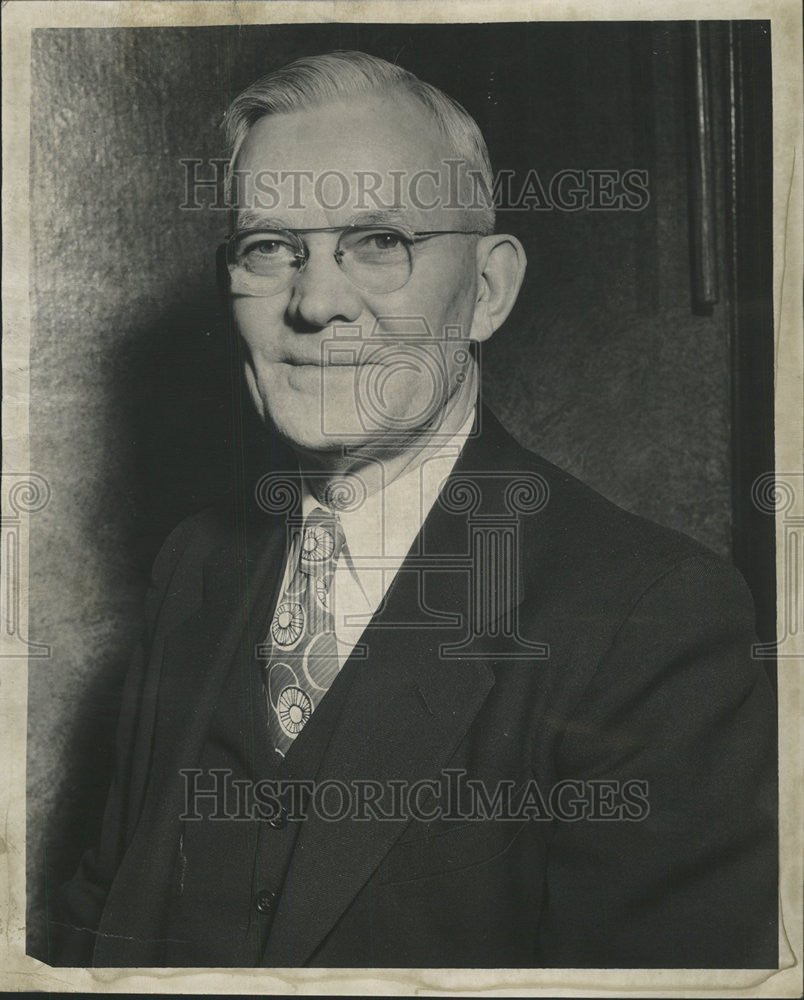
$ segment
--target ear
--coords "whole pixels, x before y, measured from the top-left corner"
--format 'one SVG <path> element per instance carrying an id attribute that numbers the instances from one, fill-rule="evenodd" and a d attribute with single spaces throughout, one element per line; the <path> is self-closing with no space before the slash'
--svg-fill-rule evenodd
<path id="1" fill-rule="evenodd" d="M 516 300 L 523 281 L 527 260 L 523 246 L 517 238 L 508 234 L 494 234 L 480 238 L 477 244 L 476 255 L 478 282 L 477 295 L 470 334 L 470 340 L 486 341 L 507 318 Z"/>

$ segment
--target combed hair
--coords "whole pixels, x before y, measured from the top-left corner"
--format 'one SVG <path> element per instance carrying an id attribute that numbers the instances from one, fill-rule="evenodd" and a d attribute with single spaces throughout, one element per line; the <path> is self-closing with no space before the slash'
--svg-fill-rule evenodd
<path id="1" fill-rule="evenodd" d="M 303 57 L 270 73 L 250 86 L 233 100 L 224 118 L 229 162 L 225 182 L 227 199 L 231 200 L 232 180 L 239 151 L 251 127 L 266 115 L 289 113 L 362 94 L 400 90 L 410 95 L 426 108 L 458 157 L 480 175 L 485 193 L 480 196 L 489 203 L 481 206 L 479 228 L 490 233 L 494 230 L 495 215 L 491 197 L 493 186 L 492 170 L 486 143 L 476 122 L 460 104 L 437 88 L 399 66 L 365 52 L 341 50 L 319 55 Z"/>

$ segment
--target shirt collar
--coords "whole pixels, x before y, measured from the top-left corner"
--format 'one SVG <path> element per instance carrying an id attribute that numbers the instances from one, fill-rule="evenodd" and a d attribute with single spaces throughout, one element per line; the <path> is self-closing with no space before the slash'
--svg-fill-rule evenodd
<path id="1" fill-rule="evenodd" d="M 381 490 L 367 496 L 357 509 L 338 511 L 346 540 L 345 552 L 355 574 L 360 580 L 362 568 L 368 561 L 401 564 L 420 530 L 446 479 L 452 470 L 471 431 L 475 416 L 474 409 L 458 432 L 445 442 L 435 447 L 418 463 L 395 479 Z M 302 512 L 305 520 L 314 509 L 323 506 L 312 493 L 308 483 L 304 480 L 302 494 Z"/>

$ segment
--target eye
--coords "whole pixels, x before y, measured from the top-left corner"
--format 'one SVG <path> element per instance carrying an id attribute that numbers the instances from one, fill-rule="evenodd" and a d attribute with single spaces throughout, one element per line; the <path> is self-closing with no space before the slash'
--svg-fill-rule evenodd
<path id="1" fill-rule="evenodd" d="M 392 230 L 377 229 L 363 230 L 358 229 L 343 236 L 341 248 L 348 253 L 356 263 L 368 265 L 380 265 L 395 264 L 401 261 L 407 261 L 410 241 L 402 233 Z"/>
<path id="2" fill-rule="evenodd" d="M 238 247 L 238 253 L 242 256 L 250 255 L 257 256 L 275 256 L 285 254 L 295 254 L 295 248 L 289 243 L 278 238 L 258 237 L 252 237 L 245 240 Z"/>
<path id="3" fill-rule="evenodd" d="M 242 236 L 237 241 L 235 251 L 235 257 L 238 264 L 246 269 L 261 272 L 266 268 L 295 264 L 297 255 L 297 248 L 279 234 L 265 233 L 255 233 Z"/>
<path id="4" fill-rule="evenodd" d="M 404 241 L 399 234 L 392 232 L 376 232 L 365 237 L 366 247 L 374 250 L 383 251 L 393 251 L 398 249 L 404 245 Z"/>
<path id="5" fill-rule="evenodd" d="M 282 241 L 272 240 L 263 240 L 248 246 L 248 252 L 255 255 L 262 255 L 266 256 L 275 255 L 280 252 L 283 246 Z"/>

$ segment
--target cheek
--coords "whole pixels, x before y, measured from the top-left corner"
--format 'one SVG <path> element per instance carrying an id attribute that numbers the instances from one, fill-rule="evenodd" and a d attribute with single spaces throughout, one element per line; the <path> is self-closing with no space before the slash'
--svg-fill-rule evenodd
<path id="1" fill-rule="evenodd" d="M 253 354 L 270 354 L 271 347 L 285 325 L 284 320 L 286 305 L 284 299 L 264 298 L 244 298 L 233 303 L 233 316 L 237 330 Z"/>
<path id="2" fill-rule="evenodd" d="M 429 256 L 420 260 L 410 282 L 399 293 L 400 301 L 396 302 L 393 310 L 386 310 L 389 315 L 422 317 L 426 322 L 430 335 L 439 340 L 444 339 L 444 326 L 459 326 L 461 330 L 460 337 L 468 338 L 474 306 L 476 283 L 472 256 L 469 260 L 464 255 L 454 260 Z"/>

